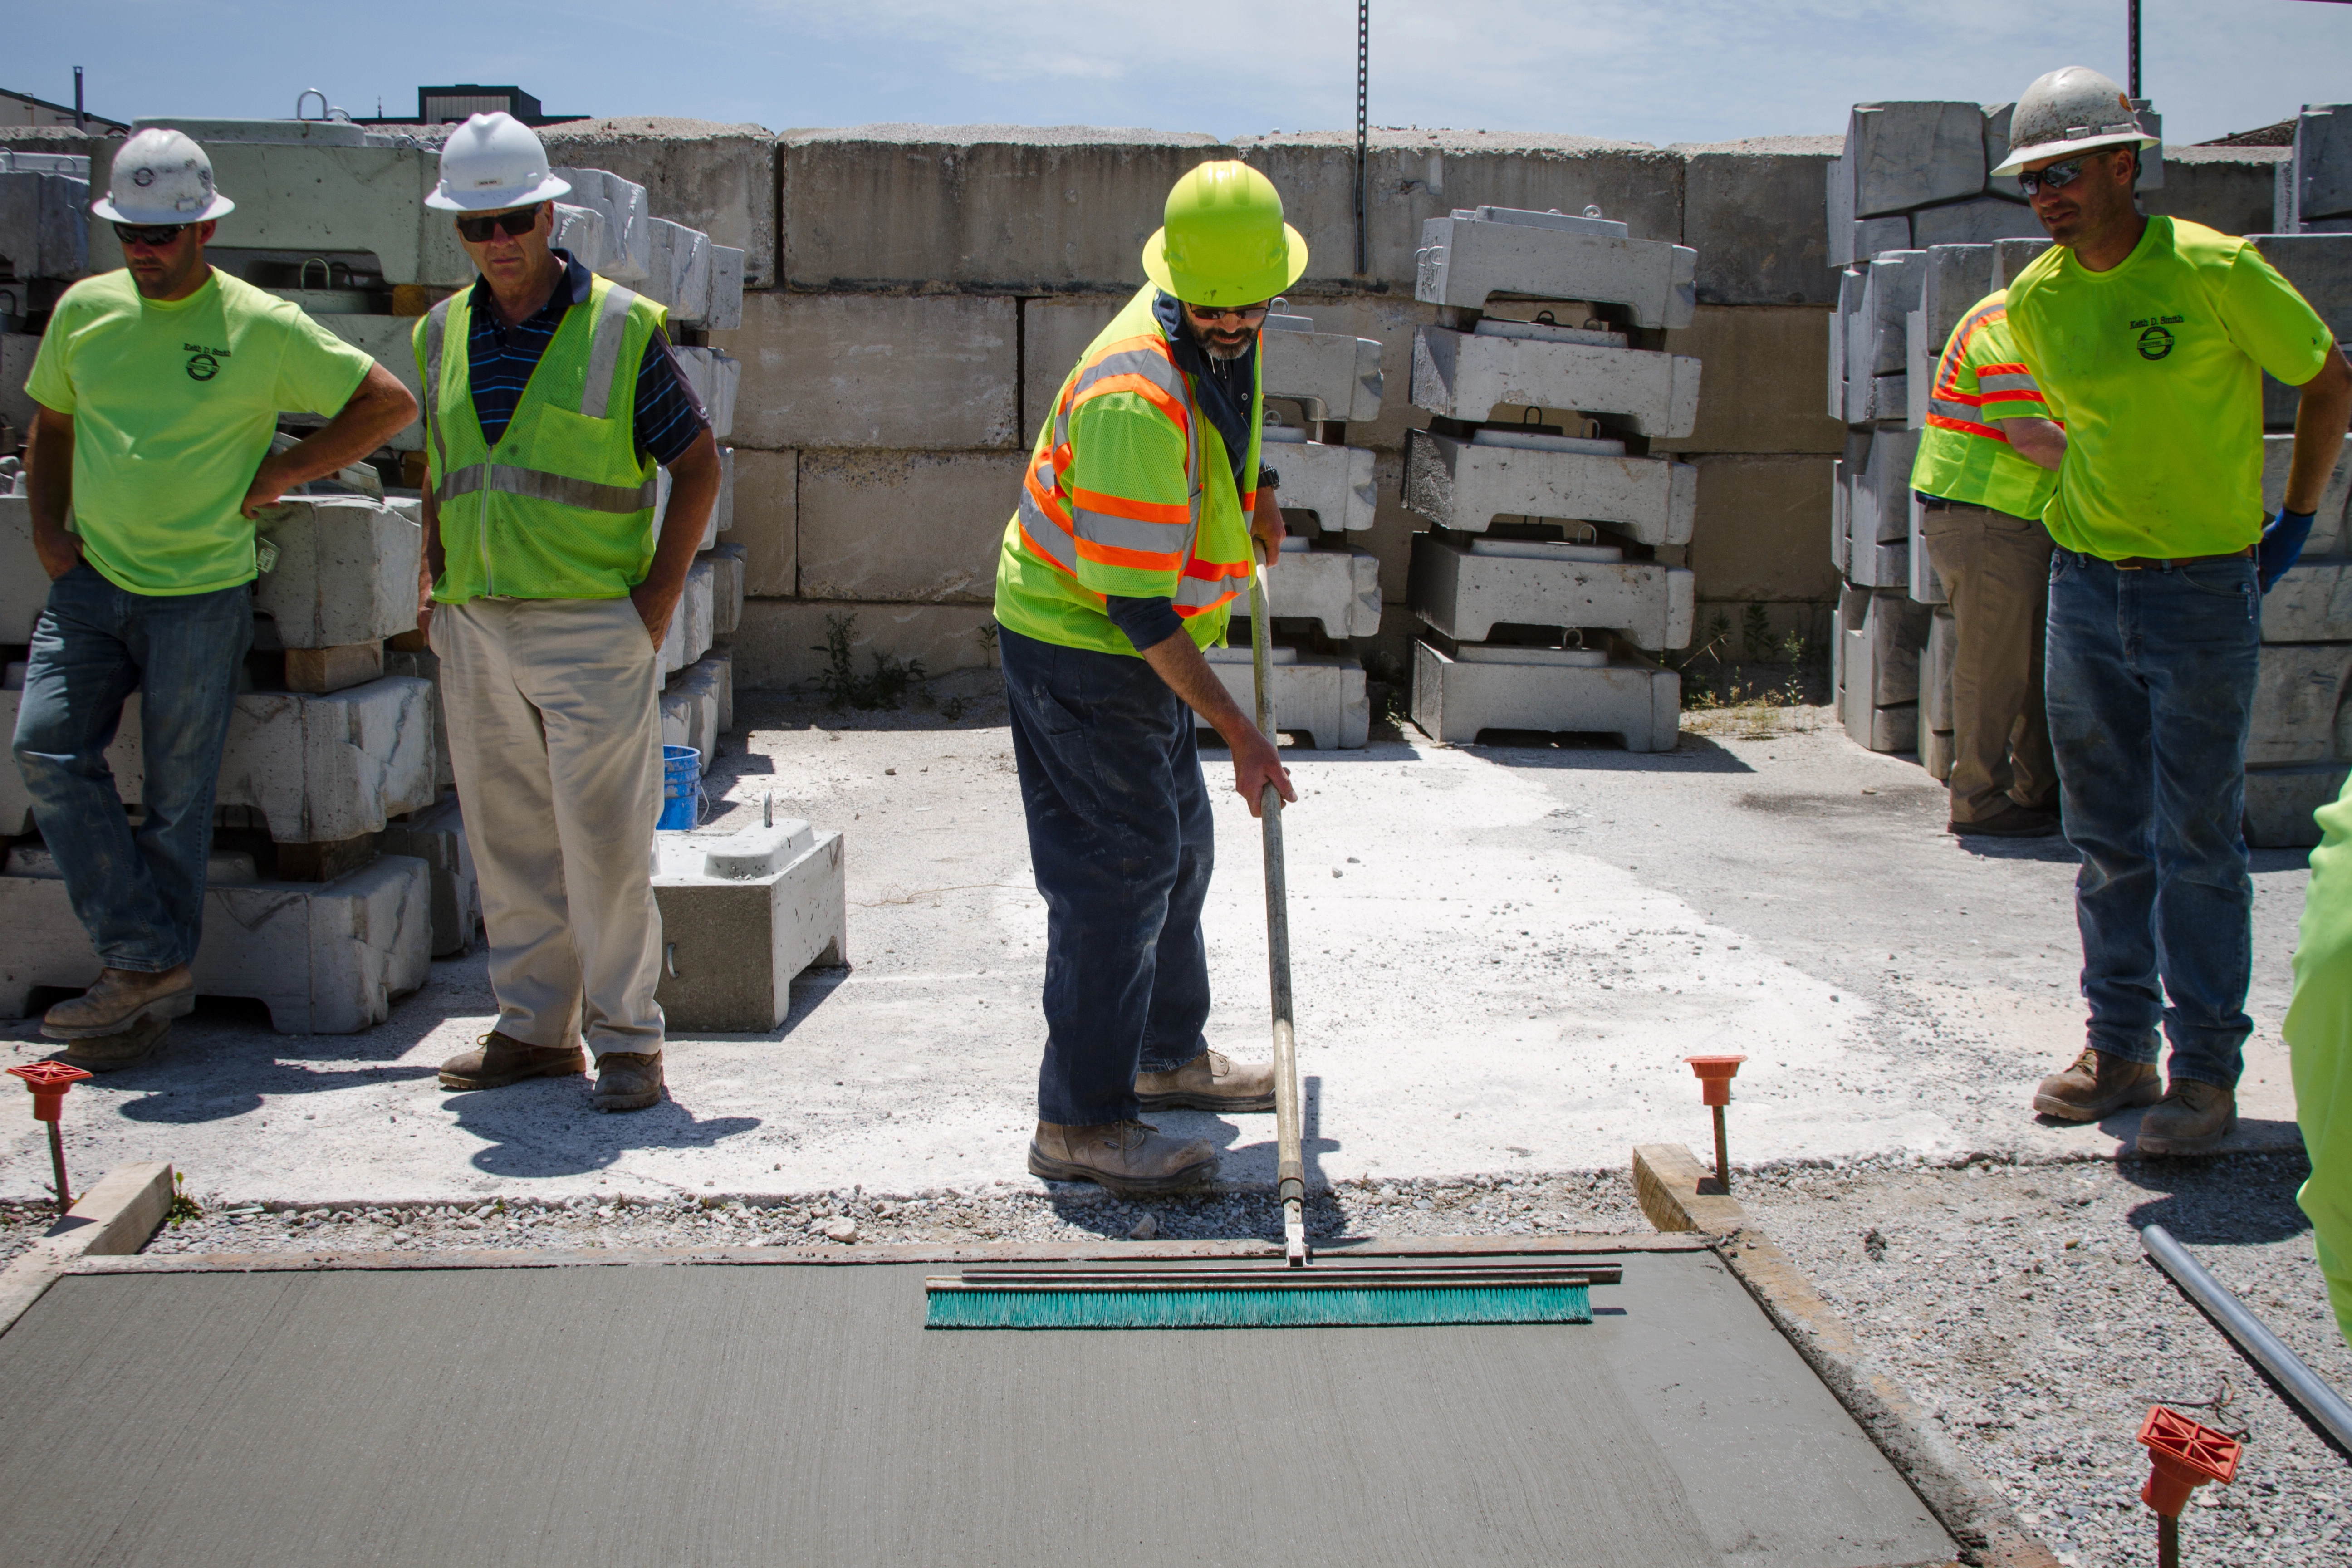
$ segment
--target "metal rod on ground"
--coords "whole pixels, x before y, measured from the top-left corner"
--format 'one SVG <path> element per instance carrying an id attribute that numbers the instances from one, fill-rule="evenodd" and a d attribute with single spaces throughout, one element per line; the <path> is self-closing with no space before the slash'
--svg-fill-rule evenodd
<path id="1" fill-rule="evenodd" d="M 1717 1173 L 1719 1187 L 1724 1194 L 1728 1194 L 1730 1188 L 1728 1173 L 1727 1146 L 1725 1106 L 1712 1106 Z"/>
<path id="2" fill-rule="evenodd" d="M 2266 1372 L 2307 1415 L 2327 1431 L 2341 1448 L 2352 1453 L 2352 1404 L 2305 1364 L 2161 1226 L 2150 1224 L 2140 1231 L 2144 1246 L 2154 1261 L 2210 1316 L 2252 1361 Z"/>
<path id="3" fill-rule="evenodd" d="M 2158 1514 L 2158 1568 L 2178 1568 L 2179 1563 L 2178 1517 Z"/>
<path id="4" fill-rule="evenodd" d="M 1280 791 L 1270 783 L 1262 790 L 1260 802 L 1267 913 L 1276 1106 L 1278 1192 L 1283 1205 L 1286 1260 L 1291 1267 L 1302 1267 L 1307 1260 L 1303 1212 L 1305 1192 L 1301 1119 L 1297 1072 Z M 1253 664 L 1257 725 L 1271 744 L 1276 734 L 1270 680 L 1270 614 L 1264 577 L 1265 551 L 1260 545 L 1251 589 Z"/>
<path id="5" fill-rule="evenodd" d="M 51 1154 L 58 1214 L 63 1215 L 72 1207 L 59 1122 L 52 1121 L 47 1124 L 49 1150 Z"/>

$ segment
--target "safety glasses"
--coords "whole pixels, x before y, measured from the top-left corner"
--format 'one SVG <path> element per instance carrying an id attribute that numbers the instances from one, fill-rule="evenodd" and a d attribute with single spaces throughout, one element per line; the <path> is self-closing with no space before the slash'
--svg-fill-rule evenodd
<path id="1" fill-rule="evenodd" d="M 125 245 L 135 244 L 150 247 L 164 247 L 173 244 L 190 225 L 138 225 L 117 222 L 112 226 L 120 242 Z"/>
<path id="2" fill-rule="evenodd" d="M 1185 308 L 1197 321 L 1210 322 L 1236 318 L 1244 324 L 1261 322 L 1266 316 L 1269 309 L 1268 301 L 1242 307 L 1206 307 L 1187 302 Z"/>
<path id="3" fill-rule="evenodd" d="M 499 235 L 518 238 L 531 232 L 537 225 L 541 204 L 501 213 L 458 218 L 456 226 L 463 239 L 472 243 L 487 243 Z"/>
<path id="4" fill-rule="evenodd" d="M 2039 171 L 2021 172 L 2018 177 L 2021 191 L 2030 197 L 2045 186 L 2053 190 L 2062 189 L 2078 178 L 2082 173 L 2082 158 L 2078 158 L 2050 165 Z"/>

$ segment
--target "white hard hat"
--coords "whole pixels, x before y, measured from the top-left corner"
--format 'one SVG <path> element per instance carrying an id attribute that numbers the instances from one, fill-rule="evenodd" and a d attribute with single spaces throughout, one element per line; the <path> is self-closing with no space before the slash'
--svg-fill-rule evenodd
<path id="1" fill-rule="evenodd" d="M 570 193 L 570 184 L 552 175 L 544 148 L 534 132 L 505 111 L 472 115 L 451 132 L 442 153 L 437 186 L 424 197 L 425 205 L 438 211 L 492 212 L 547 201 Z"/>
<path id="2" fill-rule="evenodd" d="M 2011 117 L 2009 154 L 1991 173 L 1996 177 L 2017 174 L 2029 163 L 2105 148 L 2157 146 L 2159 139 L 2145 132 L 2127 95 L 2114 80 L 2089 68 L 2069 66 L 2039 77 L 2018 100 Z"/>
<path id="3" fill-rule="evenodd" d="M 233 210 L 235 204 L 215 190 L 210 160 L 196 142 L 177 130 L 151 127 L 131 137 L 114 155 L 109 193 L 90 205 L 93 214 L 103 220 L 135 225 L 185 225 L 216 218 Z"/>

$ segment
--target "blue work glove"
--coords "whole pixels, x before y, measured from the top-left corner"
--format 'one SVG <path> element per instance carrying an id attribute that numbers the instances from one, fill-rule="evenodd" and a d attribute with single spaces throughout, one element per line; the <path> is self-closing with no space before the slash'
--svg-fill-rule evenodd
<path id="1" fill-rule="evenodd" d="M 2283 509 L 2263 531 L 2257 551 L 2258 579 L 2261 591 L 2266 595 L 2299 558 L 2314 523 L 2314 512 L 2294 512 Z"/>

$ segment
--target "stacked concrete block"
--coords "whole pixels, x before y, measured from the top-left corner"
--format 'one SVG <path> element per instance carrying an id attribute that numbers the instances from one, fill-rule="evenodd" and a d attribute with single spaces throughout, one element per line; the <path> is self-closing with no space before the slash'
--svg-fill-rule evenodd
<path id="1" fill-rule="evenodd" d="M 454 794 L 446 794 L 434 805 L 388 823 L 382 841 L 384 855 L 410 857 L 425 863 L 429 878 L 432 956 L 440 958 L 462 955 L 472 949 L 481 917 L 478 890 L 469 846 L 465 835 L 461 807 Z"/>
<path id="2" fill-rule="evenodd" d="M 2323 493 L 2304 555 L 2263 598 L 2261 608 L 2263 646 L 2247 751 L 2245 829 L 2249 842 L 2263 847 L 2316 845 L 2321 835 L 2310 814 L 2336 796 L 2352 767 L 2352 708 L 2344 700 L 2352 679 L 2352 528 L 2347 528 L 2347 503 L 2352 501 L 2352 437 L 2348 437 Z M 2274 512 L 2284 493 L 2294 440 L 2292 433 L 2274 432 L 2264 436 L 2265 507 Z"/>
<path id="3" fill-rule="evenodd" d="M 654 882 L 666 947 L 656 996 L 673 1033 L 764 1033 L 781 1026 L 789 1011 L 791 981 L 809 965 L 846 963 L 845 848 L 839 833 L 818 831 L 804 820 L 774 819 L 733 834 L 680 832 L 658 834 L 659 866 Z"/>
<path id="4" fill-rule="evenodd" d="M 84 156 L 0 151 L 0 260 L 18 286 L 39 280 L 63 283 L 82 276 L 89 265 L 89 160 Z M 28 314 L 33 299 L 19 298 L 14 315 Z"/>
<path id="5" fill-rule="evenodd" d="M 1955 732 L 1953 685 L 1957 651 L 1957 626 L 1953 612 L 1947 606 L 1933 607 L 1923 651 L 1919 697 L 1917 752 L 1923 767 L 1940 783 L 1948 783 L 1954 763 L 1954 736 Z"/>
<path id="6" fill-rule="evenodd" d="M 2352 219 L 2347 219 L 2342 232 L 2318 231 L 2249 237 L 2252 244 L 2309 301 L 2336 335 L 2338 344 L 2352 340 Z M 2292 430 L 2299 400 L 2297 390 L 2263 375 L 2264 425 L 2270 430 Z"/>
<path id="7" fill-rule="evenodd" d="M 1679 561 L 1655 557 L 1690 541 L 1696 503 L 1696 469 L 1652 454 L 1654 442 L 1689 437 L 1696 422 L 1701 373 L 1696 358 L 1663 352 L 1664 331 L 1689 326 L 1695 312 L 1696 253 L 1686 247 L 1643 240 L 1591 210 L 1580 216 L 1478 206 L 1425 224 L 1416 298 L 1441 308 L 1441 321 L 1415 332 L 1412 402 L 1434 416 L 1426 431 L 1409 431 L 1402 490 L 1405 506 L 1435 526 L 1413 539 L 1407 601 L 1424 632 L 1413 650 L 1412 718 L 1436 740 L 1465 743 L 1488 730 L 1612 734 L 1635 752 L 1672 748 L 1678 730 L 1679 676 L 1641 655 L 1688 646 L 1695 618 L 1695 580 Z"/>
<path id="8" fill-rule="evenodd" d="M 1850 585 L 1841 595 L 1836 637 L 1832 646 L 1832 681 L 1839 717 L 1850 738 L 1870 750 L 1887 752 L 1911 752 L 1918 742 L 1922 658 L 1932 616 L 1931 607 L 1913 603 L 1902 590 L 1878 591 Z"/>
<path id="9" fill-rule="evenodd" d="M 598 247 L 592 255 L 573 250 L 574 258 L 613 281 L 634 286 L 645 280 L 650 269 L 651 214 L 645 187 L 602 169 L 555 168 L 551 172 L 572 186 L 565 201 L 594 213 L 598 220 L 593 236 Z"/>
<path id="10" fill-rule="evenodd" d="M 2291 162 L 2284 168 L 2277 226 L 2284 233 L 2352 232 L 2352 104 L 2305 105 L 2297 117 Z"/>
<path id="11" fill-rule="evenodd" d="M 1352 657 L 1305 651 L 1294 647 L 1277 646 L 1269 649 L 1269 678 L 1277 731 L 1301 738 L 1315 750 L 1360 749 L 1369 743 L 1370 712 L 1365 676 L 1360 662 Z M 1244 713 L 1255 714 L 1255 681 L 1252 648 L 1228 646 L 1207 649 L 1208 663 Z"/>

